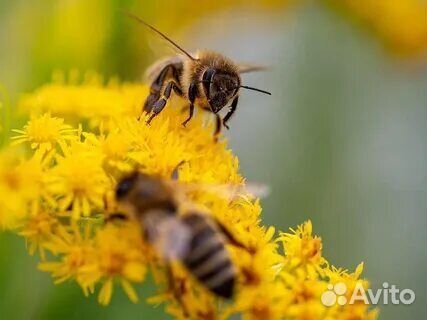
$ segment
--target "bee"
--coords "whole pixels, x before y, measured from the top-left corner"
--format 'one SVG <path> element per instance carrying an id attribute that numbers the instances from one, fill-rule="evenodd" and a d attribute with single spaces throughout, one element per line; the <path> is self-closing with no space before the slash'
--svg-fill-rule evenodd
<path id="1" fill-rule="evenodd" d="M 263 67 L 253 65 L 237 64 L 230 59 L 219 53 L 205 50 L 192 55 L 163 33 L 140 18 L 128 12 L 123 12 L 127 15 L 153 31 L 174 47 L 180 54 L 155 63 L 147 72 L 148 79 L 151 81 L 150 92 L 144 103 L 143 112 L 150 114 L 146 124 L 150 124 L 153 119 L 162 112 L 171 96 L 172 92 L 189 101 L 189 113 L 187 119 L 181 124 L 185 126 L 192 119 L 196 105 L 214 114 L 216 118 L 215 136 L 220 133 L 222 126 L 229 129 L 228 122 L 237 108 L 240 88 L 248 89 L 270 95 L 270 92 L 252 87 L 242 85 L 241 74 L 264 69 Z M 230 108 L 222 120 L 218 113 L 225 107 Z"/>
<path id="2" fill-rule="evenodd" d="M 165 262 L 177 260 L 182 262 L 189 272 L 205 287 L 216 296 L 228 299 L 233 297 L 236 280 L 236 269 L 225 246 L 227 242 L 243 248 L 245 247 L 221 224 L 211 216 L 196 209 L 194 209 L 179 215 L 180 200 L 179 189 L 184 187 L 169 182 L 161 178 L 136 172 L 119 180 L 116 189 L 116 199 L 119 206 L 127 214 L 119 216 L 122 218 L 127 217 L 137 221 L 141 224 L 144 237 Z"/>

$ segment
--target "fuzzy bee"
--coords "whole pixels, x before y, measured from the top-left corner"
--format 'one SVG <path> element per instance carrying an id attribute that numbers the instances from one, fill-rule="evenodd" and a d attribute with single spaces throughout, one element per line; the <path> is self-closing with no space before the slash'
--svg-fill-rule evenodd
<path id="1" fill-rule="evenodd" d="M 116 189 L 116 200 L 124 214 L 115 214 L 117 218 L 133 219 L 141 224 L 144 237 L 164 261 L 181 261 L 191 274 L 202 284 L 216 296 L 228 299 L 232 298 L 236 280 L 236 269 L 231 260 L 230 255 L 225 245 L 229 243 L 242 248 L 244 247 L 223 225 L 210 215 L 195 209 L 179 214 L 182 199 L 179 192 L 186 188 L 202 188 L 198 185 L 187 185 L 179 184 L 175 181 L 170 181 L 157 177 L 136 172 L 119 180 Z M 224 190 L 231 196 L 235 196 L 242 192 L 234 188 L 233 192 L 229 191 L 231 187 L 223 185 L 205 189 L 217 193 L 219 189 Z M 258 194 L 264 193 L 261 187 L 256 186 Z"/>
<path id="2" fill-rule="evenodd" d="M 133 14 L 124 12 L 130 17 L 136 20 L 153 31 L 173 46 L 180 54 L 155 63 L 146 73 L 151 84 L 150 93 L 144 104 L 143 110 L 151 116 L 147 119 L 148 124 L 164 109 L 172 93 L 182 97 L 189 101 L 189 113 L 187 119 L 181 124 L 185 126 L 193 116 L 196 105 L 214 114 L 216 118 L 216 126 L 215 135 L 219 134 L 222 126 L 229 128 L 227 123 L 236 110 L 238 103 L 240 87 L 270 95 L 270 92 L 243 85 L 240 74 L 264 69 L 263 67 L 252 65 L 239 65 L 223 55 L 213 51 L 200 51 L 193 55 L 184 49 L 160 31 Z M 225 107 L 230 108 L 222 120 L 218 113 Z"/>

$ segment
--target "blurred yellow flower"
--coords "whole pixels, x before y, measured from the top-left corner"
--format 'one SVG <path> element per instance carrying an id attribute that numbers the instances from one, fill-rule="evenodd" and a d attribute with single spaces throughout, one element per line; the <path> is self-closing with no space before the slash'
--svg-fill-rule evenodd
<path id="1" fill-rule="evenodd" d="M 57 219 L 52 215 L 45 212 L 41 212 L 36 215 L 32 216 L 26 220 L 19 233 L 22 236 L 27 239 L 28 249 L 29 253 L 32 255 L 36 252 L 38 252 L 42 260 L 45 260 L 45 251 L 43 247 L 44 243 L 50 240 L 50 237 L 55 233 L 54 229 L 58 224 Z"/>
<path id="2" fill-rule="evenodd" d="M 427 2 L 420 0 L 327 0 L 338 8 L 342 8 L 351 15 L 372 30 L 372 32 L 382 40 L 386 46 L 397 54 L 406 55 L 411 55 L 423 53 L 427 50 Z"/>
<path id="3" fill-rule="evenodd" d="M 35 215 L 39 210 L 39 199 L 44 192 L 40 189 L 43 177 L 43 173 L 42 164 L 36 156 L 26 161 L 20 150 L 10 147 L 0 151 L 0 228 L 14 228 L 20 225 L 23 219 L 29 215 Z"/>
<path id="4" fill-rule="evenodd" d="M 96 127 L 101 125 L 108 126 L 110 120 L 126 116 L 132 116 L 136 117 L 140 115 L 142 102 L 148 91 L 148 87 L 137 84 L 126 84 L 122 85 L 113 80 L 109 82 L 107 86 L 103 86 L 103 79 L 97 75 L 92 73 L 88 73 L 84 76 L 83 85 L 75 84 L 64 85 L 65 77 L 63 73 L 58 72 L 54 74 L 53 83 L 45 85 L 38 89 L 32 94 L 23 98 L 20 103 L 20 109 L 26 112 L 34 114 L 48 112 L 56 116 L 67 117 L 70 121 L 75 120 L 80 121 L 85 120 L 89 121 L 91 127 Z M 70 72 L 69 78 L 74 82 L 79 80 L 79 75 L 74 72 Z"/>
<path id="5" fill-rule="evenodd" d="M 276 235 L 275 228 L 261 225 L 261 207 L 259 201 L 243 195 L 231 200 L 225 199 L 208 190 L 194 190 L 187 194 L 193 205 L 203 207 L 226 226 L 245 247 L 227 246 L 238 272 L 235 298 L 228 303 L 221 302 L 198 283 L 178 261 L 170 263 L 171 273 L 142 236 L 138 222 L 106 223 L 104 218 L 115 210 L 114 189 L 118 179 L 135 168 L 148 174 L 156 174 L 168 179 L 178 163 L 186 162 L 179 168 L 179 182 L 184 183 L 245 183 L 239 172 L 238 160 L 228 148 L 225 139 L 215 143 L 212 134 L 213 128 L 205 118 L 208 114 L 200 112 L 186 128 L 181 126 L 183 116 L 180 101 L 175 99 L 150 126 L 137 119 L 143 96 L 148 92 L 145 86 L 113 84 L 105 86 L 85 82 L 80 85 L 50 84 L 27 96 L 22 104 L 29 110 L 40 112 L 29 123 L 51 122 L 50 126 L 32 126 L 40 129 L 27 131 L 25 141 L 39 136 L 38 143 L 50 143 L 43 153 L 37 151 L 41 144 L 30 150 L 31 158 L 20 163 L 36 163 L 31 184 L 38 186 L 39 191 L 30 194 L 21 180 L 31 167 L 0 159 L 0 189 L 6 185 L 17 198 L 12 201 L 17 208 L 6 208 L 0 195 L 0 224 L 9 225 L 8 219 L 20 221 L 17 232 L 26 238 L 30 253 L 39 252 L 43 260 L 38 268 L 51 274 L 57 284 L 66 280 L 76 281 L 86 295 L 93 294 L 98 287 L 98 302 L 105 306 L 111 301 L 115 285 L 119 285 L 133 303 L 139 300 L 134 286 L 143 283 L 147 272 L 151 272 L 158 287 L 158 293 L 147 301 L 153 304 L 165 304 L 165 311 L 178 319 L 226 319 L 237 316 L 248 319 L 374 319 L 377 315 L 364 304 L 326 307 L 320 299 L 329 284 L 341 281 L 351 288 L 360 282 L 365 288 L 369 285 L 367 281 L 359 280 L 362 265 L 353 273 L 332 267 L 323 256 L 321 238 L 314 235 L 310 221 L 287 233 Z M 74 130 L 65 125 L 60 115 L 68 117 L 76 125 Z M 28 204 L 37 200 L 37 210 L 30 211 Z M 68 136 L 61 135 L 61 128 L 65 128 Z"/>
<path id="6" fill-rule="evenodd" d="M 60 225 L 51 236 L 51 238 L 43 244 L 44 248 L 54 255 L 59 256 L 59 260 L 55 261 L 44 261 L 39 264 L 39 270 L 50 272 L 55 279 L 55 283 L 61 283 L 69 279 L 75 278 L 79 275 L 80 269 L 86 265 L 89 260 L 91 262 L 96 252 L 92 244 L 93 240 L 89 238 L 89 228 L 85 228 L 84 232 L 81 232 L 78 225 L 74 223 L 70 226 L 66 226 Z M 83 290 L 88 290 L 84 286 Z M 93 288 L 89 288 L 92 292 Z"/>
<path id="7" fill-rule="evenodd" d="M 140 230 L 134 225 L 130 225 L 120 228 L 112 225 L 108 225 L 102 230 L 97 233 L 94 245 L 96 247 L 94 261 L 81 269 L 81 273 L 78 277 L 79 284 L 84 288 L 91 288 L 99 281 L 103 282 L 98 298 L 99 303 L 103 305 L 108 305 L 112 297 L 113 285 L 114 278 L 119 278 L 121 286 L 131 301 L 135 303 L 138 301 L 138 296 L 130 283 L 140 283 L 144 280 L 146 271 L 146 263 Z"/>

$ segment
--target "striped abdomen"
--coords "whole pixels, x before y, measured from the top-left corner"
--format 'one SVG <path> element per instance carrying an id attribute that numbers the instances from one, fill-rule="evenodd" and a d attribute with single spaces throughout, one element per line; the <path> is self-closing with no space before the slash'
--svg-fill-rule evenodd
<path id="1" fill-rule="evenodd" d="M 217 229 L 214 222 L 207 216 L 195 213 L 191 213 L 183 217 L 183 221 L 190 227 L 193 232 L 189 252 L 183 260 L 184 264 L 195 277 L 212 292 L 218 296 L 229 298 L 233 296 L 235 280 L 235 269 L 230 258 L 229 253 L 225 248 L 223 239 L 221 234 Z"/>

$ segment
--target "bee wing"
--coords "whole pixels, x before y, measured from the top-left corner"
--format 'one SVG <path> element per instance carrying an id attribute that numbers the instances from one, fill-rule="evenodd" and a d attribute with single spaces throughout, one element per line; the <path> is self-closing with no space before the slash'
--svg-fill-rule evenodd
<path id="1" fill-rule="evenodd" d="M 268 67 L 266 66 L 254 64 L 248 63 L 242 63 L 238 64 L 239 73 L 247 73 L 251 72 L 264 71 L 268 69 Z"/>
<path id="2" fill-rule="evenodd" d="M 181 183 L 183 190 L 187 192 L 196 191 L 202 191 L 215 194 L 225 199 L 230 200 L 234 200 L 240 197 L 257 198 L 265 198 L 270 192 L 269 186 L 261 183 L 252 183 L 232 184 L 220 184 L 198 183 Z"/>
<path id="3" fill-rule="evenodd" d="M 174 55 L 176 56 L 171 56 L 161 59 L 154 63 L 149 67 L 147 69 L 144 75 L 144 79 L 150 82 L 154 81 L 162 70 L 168 65 L 171 64 L 180 63 L 178 62 L 182 61 L 182 57 L 179 55 Z"/>
<path id="4" fill-rule="evenodd" d="M 245 185 L 243 189 L 244 192 L 248 193 L 248 194 L 258 198 L 263 198 L 267 197 L 270 193 L 271 192 L 271 188 L 267 185 L 262 183 L 250 182 Z"/>
<path id="5" fill-rule="evenodd" d="M 191 230 L 179 217 L 163 211 L 153 211 L 144 215 L 143 222 L 146 237 L 149 243 L 154 247 L 156 251 L 165 261 L 178 260 L 184 258 L 188 252 L 192 235 Z"/>

